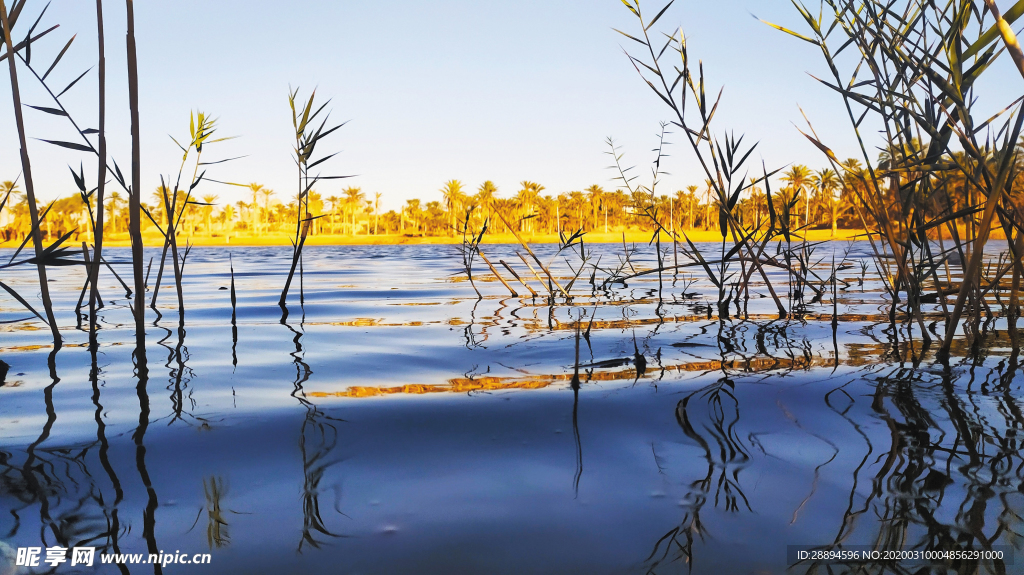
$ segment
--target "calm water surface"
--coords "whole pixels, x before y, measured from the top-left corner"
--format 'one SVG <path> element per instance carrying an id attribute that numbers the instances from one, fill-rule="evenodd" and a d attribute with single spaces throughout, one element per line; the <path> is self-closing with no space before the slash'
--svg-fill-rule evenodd
<path id="1" fill-rule="evenodd" d="M 289 260 L 290 248 L 231 248 L 238 295 L 237 325 L 231 325 L 229 249 L 195 248 L 185 270 L 186 327 L 179 329 L 174 291 L 161 290 L 156 313 L 149 309 L 149 379 L 140 384 L 132 364 L 133 327 L 123 287 L 106 272 L 96 369 L 74 314 L 84 272 L 79 269 L 57 269 L 52 286 L 66 344 L 48 369 L 49 332 L 37 323 L 0 323 L 0 359 L 10 365 L 0 395 L 0 556 L 26 546 L 94 546 L 123 553 L 212 553 L 210 566 L 128 566 L 130 573 L 825 573 L 824 566 L 787 560 L 787 545 L 890 550 L 1005 549 L 1007 560 L 976 563 L 883 563 L 831 565 L 835 573 L 1021 573 L 1024 526 L 1023 377 L 1001 320 L 991 320 L 953 348 L 961 358 L 970 344 L 985 348 L 976 360 L 920 361 L 920 334 L 904 323 L 890 324 L 880 284 L 861 275 L 867 244 L 841 244 L 815 255 L 821 277 L 828 278 L 833 251 L 853 265 L 839 274 L 838 329 L 832 330 L 832 295 L 807 303 L 803 317 L 778 321 L 771 299 L 753 296 L 736 319 L 708 319 L 717 294 L 706 281 L 650 276 L 596 291 L 585 276 L 576 282 L 572 306 L 510 295 L 493 277 L 478 270 L 482 300 L 459 273 L 455 247 L 443 246 L 307 248 L 302 279 L 285 320 L 276 304 Z M 27 268 L 1 278 L 36 302 L 33 271 Z M 622 265 L 622 245 L 595 246 L 603 267 Z M 484 246 L 490 260 L 518 261 L 511 246 Z M 7 296 L 0 300 L 0 322 L 26 316 Z M 106 253 L 115 269 L 128 281 L 127 249 Z M 579 385 L 573 379 L 578 330 L 590 337 L 579 339 Z M 543 260 L 553 255 L 551 246 L 537 248 Z"/>

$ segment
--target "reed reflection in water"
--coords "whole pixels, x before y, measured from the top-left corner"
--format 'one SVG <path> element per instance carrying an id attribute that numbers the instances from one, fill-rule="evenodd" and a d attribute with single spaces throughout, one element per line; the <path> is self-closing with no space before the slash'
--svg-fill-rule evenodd
<path id="1" fill-rule="evenodd" d="M 659 293 L 640 280 L 614 289 L 613 296 L 552 307 L 537 299 L 498 296 L 500 285 L 477 278 L 485 297 L 477 301 L 467 283 L 456 280 L 444 247 L 310 248 L 304 256 L 303 303 L 282 320 L 273 290 L 288 261 L 285 249 L 236 250 L 233 254 L 238 307 L 230 305 L 231 264 L 222 252 L 198 249 L 185 291 L 193 302 L 187 332 L 172 314 L 153 323 L 147 336 L 166 351 L 160 370 L 151 356 L 148 380 L 132 377 L 130 315 L 123 300 L 104 301 L 98 350 L 89 351 L 86 332 L 73 332 L 51 371 L 46 364 L 46 333 L 5 327 L 2 353 L 9 368 L 0 391 L 0 536 L 8 546 L 89 546 L 120 553 L 213 552 L 211 566 L 169 566 L 165 572 L 245 573 L 250 572 L 829 572 L 826 565 L 786 565 L 786 546 L 958 549 L 1021 548 L 1020 360 L 1011 354 L 1005 323 L 996 317 L 953 346 L 955 358 L 981 348 L 977 357 L 944 365 L 926 360 L 909 327 L 878 311 L 878 286 L 857 284 L 838 295 L 838 328 L 831 326 L 832 300 L 809 304 L 802 318 L 778 321 L 755 300 L 729 320 L 708 319 L 706 294 L 683 282 Z M 917 572 L 918 565 L 832 565 L 832 572 Z M 1019 564 L 950 564 L 952 572 L 1014 573 Z M 104 567 L 100 572 L 162 572 L 148 566 Z M 57 301 L 58 315 L 75 304 Z M 501 246 L 488 251 L 508 259 Z"/>

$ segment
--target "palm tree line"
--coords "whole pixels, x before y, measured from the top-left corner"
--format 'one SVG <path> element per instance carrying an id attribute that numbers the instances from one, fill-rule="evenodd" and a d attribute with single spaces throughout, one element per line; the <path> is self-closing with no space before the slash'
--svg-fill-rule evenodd
<path id="1" fill-rule="evenodd" d="M 374 235 L 457 236 L 468 211 L 470 225 L 480 230 L 487 221 L 491 234 L 515 232 L 530 235 L 553 235 L 565 230 L 605 233 L 652 230 L 652 224 L 639 207 L 650 198 L 635 198 L 622 189 L 608 190 L 597 184 L 581 189 L 552 195 L 541 183 L 523 180 L 512 197 L 501 197 L 499 188 L 489 179 L 474 190 L 456 178 L 443 183 L 437 200 L 409 199 L 397 210 L 381 211 L 381 193 L 370 194 L 353 185 L 327 197 L 312 189 L 305 207 L 316 219 L 311 222 L 310 235 Z M 831 230 L 863 228 L 856 209 L 866 173 L 855 158 L 844 162 L 845 174 L 841 178 L 830 168 L 815 170 L 799 164 L 792 165 L 781 177 L 782 188 L 772 194 L 773 209 L 779 214 L 788 214 L 790 227 Z M 201 204 L 174 206 L 174 212 L 183 214 L 178 235 L 206 237 L 270 236 L 289 233 L 295 222 L 296 201 L 283 201 L 276 191 L 257 182 L 246 184 L 245 199 L 220 203 L 218 194 L 201 195 Z M 720 222 L 718 200 L 710 181 L 655 198 L 670 230 L 717 231 Z M 90 208 L 79 193 L 44 205 L 43 234 L 50 240 L 71 232 L 73 240 L 93 234 Z M 22 241 L 31 231 L 27 199 L 16 181 L 0 182 L 0 198 L 11 195 L 0 226 L 0 241 Z M 738 222 L 756 226 L 769 218 L 768 198 L 762 186 L 752 185 L 733 209 Z M 105 234 L 116 237 L 127 233 L 129 216 L 127 198 L 113 190 L 105 196 Z M 156 187 L 142 207 L 159 222 L 164 215 L 162 187 Z M 143 221 L 142 232 L 156 232 L 151 222 Z"/>

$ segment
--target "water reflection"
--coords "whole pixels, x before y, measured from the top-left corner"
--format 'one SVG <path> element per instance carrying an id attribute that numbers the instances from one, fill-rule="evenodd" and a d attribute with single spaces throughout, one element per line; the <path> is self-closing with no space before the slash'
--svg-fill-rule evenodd
<path id="1" fill-rule="evenodd" d="M 340 509 L 341 491 L 340 485 L 323 485 L 327 472 L 342 460 L 333 454 L 338 442 L 338 430 L 335 423 L 344 421 L 328 415 L 314 403 L 307 399 L 304 386 L 313 374 L 312 368 L 304 361 L 305 351 L 301 343 L 304 332 L 305 310 L 303 301 L 301 323 L 295 328 L 287 322 L 287 314 L 282 317 L 281 322 L 293 336 L 294 350 L 291 354 L 296 372 L 291 394 L 306 411 L 301 425 L 299 449 L 301 455 L 303 480 L 301 493 L 303 517 L 302 534 L 297 549 L 301 553 L 306 546 L 319 550 L 326 542 L 325 538 L 338 538 L 344 536 L 330 530 L 322 514 L 320 499 L 324 492 L 333 491 L 335 496 L 334 511 L 340 515 L 344 515 Z M 300 295 L 302 291 L 303 274 L 300 274 Z"/>
<path id="2" fill-rule="evenodd" d="M 771 300 L 734 288 L 727 319 L 690 282 L 634 278 L 625 286 L 576 285 L 572 304 L 505 296 L 486 276 L 474 278 L 484 297 L 472 298 L 437 252 L 364 252 L 308 251 L 300 276 L 299 305 L 281 318 L 275 282 L 259 271 L 275 260 L 266 251 L 242 252 L 237 266 L 214 253 L 195 251 L 189 325 L 163 325 L 159 308 L 148 337 L 165 359 L 139 379 L 131 366 L 129 312 L 111 299 L 97 312 L 98 342 L 77 331 L 54 368 L 46 366 L 44 335 L 19 327 L 5 333 L 0 377 L 0 494 L 0 537 L 11 546 L 94 545 L 109 553 L 213 552 L 213 565 L 195 572 L 533 572 L 768 573 L 896 572 L 1014 573 L 1018 563 L 785 565 L 785 547 L 794 543 L 835 550 L 863 544 L 879 550 L 1023 549 L 1024 482 L 1022 372 L 1007 320 L 996 315 L 973 325 L 955 342 L 950 365 L 934 362 L 915 323 L 879 311 L 878 286 L 862 277 L 821 278 L 825 286 L 794 285 L 803 313 L 780 320 Z M 107 572 L 163 572 L 160 566 L 108 566 Z"/>

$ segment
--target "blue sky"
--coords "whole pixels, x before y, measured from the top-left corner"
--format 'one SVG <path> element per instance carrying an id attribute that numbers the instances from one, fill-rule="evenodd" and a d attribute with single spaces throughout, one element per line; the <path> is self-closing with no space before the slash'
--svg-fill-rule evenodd
<path id="1" fill-rule="evenodd" d="M 333 118 L 351 121 L 327 142 L 324 149 L 343 151 L 324 172 L 357 175 L 353 179 L 319 185 L 323 196 L 338 194 L 347 184 L 383 194 L 382 203 L 390 209 L 409 198 L 438 199 L 443 182 L 454 177 L 474 189 L 487 178 L 496 182 L 503 196 L 513 195 L 520 180 L 538 181 L 554 194 L 598 184 L 614 188 L 604 138 L 613 135 L 637 170 L 648 170 L 660 120 L 670 119 L 667 108 L 646 88 L 621 51 L 631 43 L 611 29 L 636 30 L 636 22 L 619 0 L 461 0 L 293 1 L 180 0 L 137 3 L 143 148 L 143 185 L 147 194 L 158 185 L 160 174 L 176 173 L 181 156 L 167 135 L 187 135 L 189 111 L 197 108 L 220 118 L 221 133 L 239 138 L 209 147 L 207 160 L 246 155 L 245 159 L 213 167 L 212 178 L 240 182 L 262 182 L 283 197 L 296 191 L 287 94 L 291 85 L 332 98 Z M 678 1 L 657 25 L 666 30 L 682 25 L 693 56 L 703 59 L 710 88 L 726 87 L 716 125 L 762 142 L 754 156 L 778 168 L 794 161 L 823 167 L 822 155 L 796 131 L 802 105 L 823 138 L 843 157 L 853 154 L 852 139 L 835 97 L 806 74 L 824 70 L 816 49 L 759 23 L 751 14 L 798 28 L 798 15 L 787 0 Z M 62 24 L 52 38 L 34 51 L 33 58 L 48 63 L 71 34 L 80 35 L 52 79 L 61 87 L 95 62 L 95 5 L 79 0 L 54 0 L 43 22 Z M 130 145 L 124 61 L 124 2 L 106 3 L 110 150 L 124 170 L 129 163 Z M 34 141 L 29 143 L 40 197 L 47 199 L 74 192 L 67 166 L 88 158 Z M 0 90 L 0 179 L 12 179 L 20 170 L 7 81 Z M 665 193 L 705 179 L 680 139 L 672 138 Z M 94 71 L 62 99 L 85 124 L 95 123 Z M 27 110 L 30 136 L 70 140 L 72 136 L 57 119 Z M 27 104 L 47 105 L 44 95 L 22 69 L 23 98 Z M 210 184 L 199 191 L 218 194 L 223 202 L 244 199 L 240 189 Z M 1017 78 L 995 92 L 1001 97 L 1020 92 Z M 653 16 L 662 2 L 642 3 Z"/>

